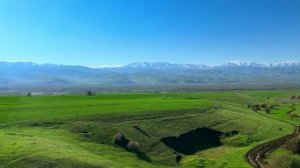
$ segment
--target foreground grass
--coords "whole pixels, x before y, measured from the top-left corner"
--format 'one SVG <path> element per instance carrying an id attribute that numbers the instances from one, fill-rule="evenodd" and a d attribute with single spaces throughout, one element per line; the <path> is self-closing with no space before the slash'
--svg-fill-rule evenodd
<path id="1" fill-rule="evenodd" d="M 7 167 L 175 167 L 179 166 L 186 167 L 249 167 L 244 158 L 244 154 L 252 147 L 260 143 L 289 134 L 293 129 L 292 125 L 260 115 L 251 111 L 244 104 L 268 101 L 282 97 L 287 97 L 290 93 L 286 91 L 279 92 L 263 91 L 252 91 L 250 92 L 226 92 L 222 93 L 214 92 L 200 93 L 138 94 L 103 94 L 92 97 L 81 95 L 49 96 L 37 96 L 31 97 L 9 96 L 0 97 L 0 167 Z M 194 155 L 184 156 L 180 164 L 176 164 L 174 151 L 160 142 L 161 137 L 175 136 L 200 127 L 207 127 L 224 132 L 238 131 L 239 135 L 230 139 L 225 139 L 223 146 L 200 151 Z M 118 132 L 122 132 L 130 139 L 140 142 L 140 149 L 145 155 L 140 156 L 112 144 L 112 136 Z M 286 119 L 284 114 L 289 108 L 282 107 L 276 117 Z M 143 132 L 132 127 L 136 122 Z M 212 105 L 217 105 L 218 109 L 209 110 Z"/>
<path id="2" fill-rule="evenodd" d="M 1 141 L 1 147 L 0 145 L 1 152 L 0 163 L 5 167 L 79 167 L 153 167 L 148 163 L 137 159 L 133 154 L 118 148 L 113 148 L 107 145 L 97 144 L 83 140 L 82 138 L 67 131 L 54 129 L 38 128 L 11 128 L 0 131 Z"/>

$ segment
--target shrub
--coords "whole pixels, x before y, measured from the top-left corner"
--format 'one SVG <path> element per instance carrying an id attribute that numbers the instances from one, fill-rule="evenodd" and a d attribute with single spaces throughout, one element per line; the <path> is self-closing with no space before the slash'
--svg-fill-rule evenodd
<path id="1" fill-rule="evenodd" d="M 262 105 L 261 103 L 261 108 L 266 108 L 267 106 L 267 104 L 263 103 Z"/>
<path id="2" fill-rule="evenodd" d="M 267 106 L 265 109 L 265 111 L 267 114 L 271 112 L 270 111 L 274 108 L 271 106 Z"/>
<path id="3" fill-rule="evenodd" d="M 293 159 L 291 162 L 290 167 L 293 168 L 299 168 L 300 166 L 300 160 L 298 159 Z"/>
<path id="4" fill-rule="evenodd" d="M 280 156 L 276 156 L 272 158 L 269 162 L 270 167 L 275 168 L 299 168 L 300 166 L 300 160 L 297 158 L 292 156 L 286 155 L 278 155 Z"/>
<path id="5" fill-rule="evenodd" d="M 135 125 L 134 123 L 132 127 L 135 128 L 139 128 L 139 127 L 138 123 L 135 123 Z"/>
<path id="6" fill-rule="evenodd" d="M 261 110 L 260 105 L 256 105 L 258 104 L 254 105 L 251 105 L 251 109 L 255 112 L 256 112 Z"/>
<path id="7" fill-rule="evenodd" d="M 132 151 L 138 151 L 139 149 L 139 143 L 135 141 L 131 141 L 133 140 L 129 141 L 128 145 L 127 143 L 127 148 Z"/>
<path id="8" fill-rule="evenodd" d="M 299 137 L 295 137 L 295 138 L 289 140 L 285 142 L 284 147 L 288 150 L 294 153 L 295 154 L 300 154 L 300 139 Z"/>
<path id="9" fill-rule="evenodd" d="M 113 138 L 114 138 L 113 142 L 115 143 L 113 144 L 116 144 L 122 147 L 127 147 L 127 145 L 129 141 L 125 136 L 126 135 L 124 135 L 120 132 L 116 134 Z"/>

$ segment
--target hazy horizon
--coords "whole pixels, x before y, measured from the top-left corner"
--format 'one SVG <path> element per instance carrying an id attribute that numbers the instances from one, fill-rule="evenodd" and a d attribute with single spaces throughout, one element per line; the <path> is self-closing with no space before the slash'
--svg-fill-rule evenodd
<path id="1" fill-rule="evenodd" d="M 220 66 L 232 63 L 233 64 L 250 64 L 255 63 L 253 64 L 267 65 L 272 64 L 277 65 L 275 64 L 290 63 L 300 63 L 300 61 L 296 60 L 289 60 L 278 62 L 262 62 L 264 63 L 258 62 L 241 61 L 237 60 L 229 61 L 218 64 L 212 64 L 194 63 L 189 63 L 171 62 L 165 62 L 159 61 L 155 62 L 141 61 L 137 61 L 131 62 L 127 64 L 111 65 L 105 65 L 101 64 L 97 65 L 88 66 L 80 64 L 68 64 L 50 63 L 47 62 L 43 63 L 39 63 L 31 61 L 23 61 L 25 60 L 17 61 L 12 61 L 0 60 L 0 64 L 1 62 L 12 63 L 31 63 L 39 65 L 43 65 L 50 64 L 57 65 L 76 66 L 80 66 L 92 68 L 105 68 L 112 67 L 110 68 L 116 67 L 120 67 L 132 64 L 141 63 L 153 63 L 151 64 L 159 63 L 178 64 L 184 64 L 197 65 L 201 65 L 213 67 L 216 66 Z"/>

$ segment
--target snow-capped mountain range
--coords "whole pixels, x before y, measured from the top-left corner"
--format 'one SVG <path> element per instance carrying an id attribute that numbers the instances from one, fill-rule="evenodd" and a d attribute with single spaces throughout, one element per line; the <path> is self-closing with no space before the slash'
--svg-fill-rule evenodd
<path id="1" fill-rule="evenodd" d="M 265 64 L 246 62 L 232 61 L 221 65 L 211 66 L 199 64 L 176 64 L 161 62 L 136 62 L 131 64 L 120 66 L 93 68 L 88 67 L 51 64 L 38 64 L 27 62 L 0 62 L 0 87 L 30 85 L 45 85 L 49 86 L 56 85 L 94 85 L 92 86 L 104 85 L 108 86 L 115 85 L 200 85 L 223 84 L 243 84 L 247 83 L 264 84 L 289 83 L 300 84 L 300 61 L 292 61 L 277 63 L 271 63 Z"/>
<path id="2" fill-rule="evenodd" d="M 115 67 L 113 68 L 131 68 L 150 69 L 162 70 L 165 69 L 205 69 L 209 68 L 214 69 L 212 68 L 232 67 L 261 67 L 278 68 L 293 67 L 300 66 L 300 61 L 290 61 L 275 63 L 271 63 L 263 64 L 251 62 L 235 61 L 231 61 L 220 65 L 210 66 L 202 64 L 175 64 L 163 62 L 153 62 L 155 63 L 149 62 L 137 62 L 123 66 Z"/>
<path id="3" fill-rule="evenodd" d="M 206 68 L 227 67 L 262 67 L 279 68 L 300 66 L 300 61 L 288 61 L 276 63 L 267 63 L 267 64 L 251 62 L 237 61 L 230 61 L 228 62 L 220 65 L 210 66 L 202 64 L 189 64 L 179 63 L 155 62 L 135 62 L 127 65 L 109 66 L 103 66 L 87 67 L 85 68 L 98 69 L 112 69 L 127 68 L 148 69 L 154 69 L 158 70 L 167 69 L 201 69 Z M 43 67 L 41 66 L 47 67 L 45 66 L 50 67 L 50 66 L 55 67 L 61 66 L 78 67 L 85 67 L 83 66 L 75 65 L 71 65 L 49 64 L 38 64 L 30 62 L 12 62 L 0 61 L 0 68 L 12 66 L 29 67 Z"/>
<path id="4" fill-rule="evenodd" d="M 300 65 L 300 61 L 288 61 L 284 62 L 274 63 L 261 64 L 252 62 L 234 61 L 230 61 L 221 65 L 211 66 L 210 66 L 202 64 L 174 64 L 163 62 L 153 62 L 155 63 L 147 62 L 137 62 L 127 65 L 123 66 L 125 67 L 138 68 L 143 68 L 162 69 L 166 69 L 175 68 L 182 69 L 189 68 L 194 69 L 192 68 L 200 69 L 205 68 L 224 67 L 229 67 L 227 66 L 234 67 L 278 67 L 276 68 L 283 67 L 289 67 L 298 66 Z"/>
<path id="5" fill-rule="evenodd" d="M 272 63 L 262 64 L 250 62 L 235 61 L 231 61 L 227 63 L 226 63 L 220 66 L 228 66 L 245 67 L 263 67 L 278 68 L 291 67 L 298 66 L 300 65 L 300 61 L 289 61 L 276 63 Z"/>

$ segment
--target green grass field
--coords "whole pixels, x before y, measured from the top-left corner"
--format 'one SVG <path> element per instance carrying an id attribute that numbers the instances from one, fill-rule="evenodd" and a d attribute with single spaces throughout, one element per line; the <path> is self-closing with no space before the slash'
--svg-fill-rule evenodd
<path id="1" fill-rule="evenodd" d="M 292 132 L 294 128 L 293 124 L 300 124 L 300 119 L 291 119 L 287 113 L 290 109 L 289 96 L 300 91 L 242 91 L 220 92 L 186 93 L 136 93 L 98 94 L 97 96 L 73 95 L 56 96 L 48 95 L 28 97 L 16 96 L 0 96 L 0 167 L 10 168 L 55 167 L 67 168 L 72 167 L 169 167 L 250 167 L 244 158 L 245 153 L 252 147 L 263 142 L 286 135 Z M 184 155 L 178 165 L 176 161 L 176 152 L 162 143 L 159 139 L 170 136 L 177 136 L 181 134 L 202 127 L 206 127 L 223 132 L 238 131 L 238 135 L 220 138 L 224 145 L 199 151 L 192 155 Z M 113 144 L 113 136 L 121 131 L 126 137 L 139 143 L 140 153 L 131 152 Z M 246 107 L 247 103 L 275 103 L 281 103 L 281 107 L 266 115 L 263 111 L 256 113 Z M 298 114 L 300 107 L 297 101 L 293 101 Z M 133 128 L 138 123 L 139 129 Z"/>

